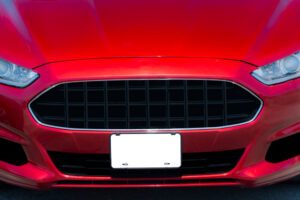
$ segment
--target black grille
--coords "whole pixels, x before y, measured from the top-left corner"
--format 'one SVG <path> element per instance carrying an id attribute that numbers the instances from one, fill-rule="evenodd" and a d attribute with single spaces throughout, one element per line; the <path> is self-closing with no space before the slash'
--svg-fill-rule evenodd
<path id="1" fill-rule="evenodd" d="M 241 149 L 239 150 L 235 150 L 219 152 L 199 153 L 184 153 L 182 156 L 182 164 L 181 168 L 175 169 L 131 169 L 127 170 L 111 169 L 110 155 L 106 154 L 78 154 L 55 152 L 48 152 L 51 158 L 58 169 L 63 173 L 71 175 L 88 176 L 86 175 L 97 176 L 107 176 L 121 178 L 145 178 L 178 177 L 185 175 L 208 174 L 222 173 L 227 172 L 234 168 L 245 150 Z"/>
<path id="2" fill-rule="evenodd" d="M 30 104 L 33 113 L 40 122 L 49 125 L 70 128 L 99 129 L 140 129 L 196 128 L 217 127 L 237 124 L 249 121 L 254 118 L 260 107 L 261 103 L 259 99 L 240 86 L 226 81 L 182 80 L 131 80 L 127 81 L 96 81 L 90 82 L 68 83 L 62 84 L 51 89 L 40 96 Z"/>

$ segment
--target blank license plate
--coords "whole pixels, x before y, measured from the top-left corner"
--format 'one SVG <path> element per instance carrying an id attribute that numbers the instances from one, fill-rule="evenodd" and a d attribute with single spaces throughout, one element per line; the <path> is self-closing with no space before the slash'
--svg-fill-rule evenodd
<path id="1" fill-rule="evenodd" d="M 111 162 L 112 168 L 121 169 L 126 169 L 133 168 L 137 169 L 142 168 L 179 168 L 181 165 L 181 138 L 180 134 L 173 134 L 113 134 L 111 137 Z"/>

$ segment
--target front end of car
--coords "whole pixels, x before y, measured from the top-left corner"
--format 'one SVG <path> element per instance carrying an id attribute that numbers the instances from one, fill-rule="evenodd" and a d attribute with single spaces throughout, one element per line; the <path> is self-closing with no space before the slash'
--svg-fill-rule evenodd
<path id="1" fill-rule="evenodd" d="M 48 63 L 25 71 L 20 67 L 5 61 L 0 63 L 0 134 L 0 180 L 20 186 L 38 189 L 58 187 L 158 187 L 211 186 L 261 186 L 288 179 L 300 173 L 299 149 L 300 133 L 300 79 L 297 79 L 300 67 L 299 54 L 296 53 L 272 64 L 261 67 L 237 60 L 202 58 L 122 58 L 78 60 Z M 161 135 L 179 135 L 180 151 L 179 166 L 169 167 L 131 167 L 126 163 L 118 167 L 111 165 L 115 161 L 112 153 L 116 144 L 112 143 L 112 136 L 133 135 Z M 162 154 L 172 146 L 161 147 L 154 143 L 150 147 L 150 153 Z"/>

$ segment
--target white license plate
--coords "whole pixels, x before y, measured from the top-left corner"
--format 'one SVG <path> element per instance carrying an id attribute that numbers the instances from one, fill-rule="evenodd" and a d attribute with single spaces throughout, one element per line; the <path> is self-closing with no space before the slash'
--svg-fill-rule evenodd
<path id="1" fill-rule="evenodd" d="M 111 162 L 112 168 L 121 169 L 128 169 L 133 168 L 137 169 L 142 168 L 179 168 L 181 165 L 181 138 L 180 134 L 173 134 L 113 134 L 111 137 Z"/>

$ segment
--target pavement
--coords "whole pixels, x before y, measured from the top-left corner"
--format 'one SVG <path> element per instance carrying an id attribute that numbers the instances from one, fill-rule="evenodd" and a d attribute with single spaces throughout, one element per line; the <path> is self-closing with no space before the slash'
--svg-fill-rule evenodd
<path id="1" fill-rule="evenodd" d="M 248 200 L 300 200 L 300 177 L 288 181 L 270 186 L 268 186 L 257 188 L 224 187 L 211 187 L 189 188 L 162 188 L 140 189 L 54 189 L 46 191 L 36 191 L 14 187 L 0 182 L 0 200 L 32 200 L 36 199 L 43 200 L 57 200 L 61 199 L 68 200 L 90 200 L 94 199 L 105 200 L 199 200 L 203 199 L 208 200 L 220 199 L 225 200 L 238 200 L 236 199 Z"/>

